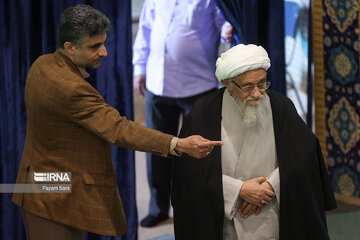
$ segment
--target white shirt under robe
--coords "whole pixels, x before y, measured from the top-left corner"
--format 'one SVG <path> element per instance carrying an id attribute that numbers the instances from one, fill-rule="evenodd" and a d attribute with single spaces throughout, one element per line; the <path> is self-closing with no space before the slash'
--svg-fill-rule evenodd
<path id="1" fill-rule="evenodd" d="M 223 99 L 222 114 L 221 139 L 224 143 L 221 150 L 223 183 L 224 205 L 225 212 L 224 227 L 224 240 L 279 240 L 279 211 L 280 189 L 280 181 L 276 153 L 272 114 L 269 97 L 265 94 L 263 95 L 268 111 L 263 121 L 251 127 L 246 127 L 241 118 L 238 107 L 227 89 L 225 91 Z M 261 176 L 267 177 L 274 190 L 276 195 L 273 200 L 263 207 L 259 215 L 252 214 L 246 218 L 241 218 L 240 214 L 237 210 L 243 200 L 239 198 L 239 193 L 244 181 Z"/>

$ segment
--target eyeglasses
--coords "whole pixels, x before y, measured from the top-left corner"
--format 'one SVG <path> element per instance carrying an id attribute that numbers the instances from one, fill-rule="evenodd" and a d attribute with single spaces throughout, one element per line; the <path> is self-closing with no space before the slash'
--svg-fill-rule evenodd
<path id="1" fill-rule="evenodd" d="M 239 85 L 234 81 L 232 82 L 242 91 L 248 93 L 252 92 L 255 87 L 255 86 L 260 90 L 264 90 L 268 89 L 271 83 L 272 82 L 265 80 L 267 81 L 261 81 L 256 84 L 246 84 L 241 86 Z"/>

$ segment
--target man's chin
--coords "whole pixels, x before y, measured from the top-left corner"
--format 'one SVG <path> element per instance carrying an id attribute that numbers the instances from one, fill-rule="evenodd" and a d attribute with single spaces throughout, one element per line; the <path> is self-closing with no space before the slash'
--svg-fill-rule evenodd
<path id="1" fill-rule="evenodd" d="M 89 65 L 89 66 L 86 67 L 88 68 L 98 68 L 100 66 L 100 62 L 96 63 L 94 63 Z"/>

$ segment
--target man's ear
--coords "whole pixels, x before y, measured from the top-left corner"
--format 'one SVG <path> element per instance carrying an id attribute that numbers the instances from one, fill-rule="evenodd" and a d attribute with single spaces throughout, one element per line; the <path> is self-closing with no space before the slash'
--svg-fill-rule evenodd
<path id="1" fill-rule="evenodd" d="M 229 79 L 224 79 L 220 81 L 222 82 L 221 83 L 225 85 L 227 85 L 229 81 Z"/>
<path id="2" fill-rule="evenodd" d="M 229 79 L 225 79 L 221 80 L 222 84 L 225 85 L 225 86 L 228 90 L 231 94 L 231 90 L 232 90 L 230 85 L 230 81 L 232 80 Z"/>
<path id="3" fill-rule="evenodd" d="M 74 53 L 75 47 L 71 42 L 65 42 L 64 45 L 64 49 L 68 54 L 72 55 Z"/>

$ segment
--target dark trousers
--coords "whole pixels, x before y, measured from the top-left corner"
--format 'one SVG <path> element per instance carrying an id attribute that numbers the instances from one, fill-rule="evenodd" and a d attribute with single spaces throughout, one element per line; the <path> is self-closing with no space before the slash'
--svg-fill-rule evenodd
<path id="1" fill-rule="evenodd" d="M 69 226 L 36 216 L 22 209 L 23 221 L 24 225 L 26 234 L 26 240 L 46 240 L 50 239 L 55 240 L 83 240 L 84 236 L 84 231 L 79 229 L 74 228 Z"/>
<path id="2" fill-rule="evenodd" d="M 145 110 L 146 126 L 160 131 L 166 133 L 176 136 L 178 129 L 180 116 L 186 116 L 190 111 L 193 104 L 200 98 L 216 89 L 211 90 L 191 97 L 183 98 L 172 98 L 155 95 L 149 91 L 147 91 L 146 96 Z M 171 178 L 172 168 L 172 161 L 155 155 L 147 154 L 147 167 L 148 181 L 151 195 L 150 197 L 149 214 L 156 216 L 160 214 L 163 215 L 168 215 L 170 204 Z"/>

